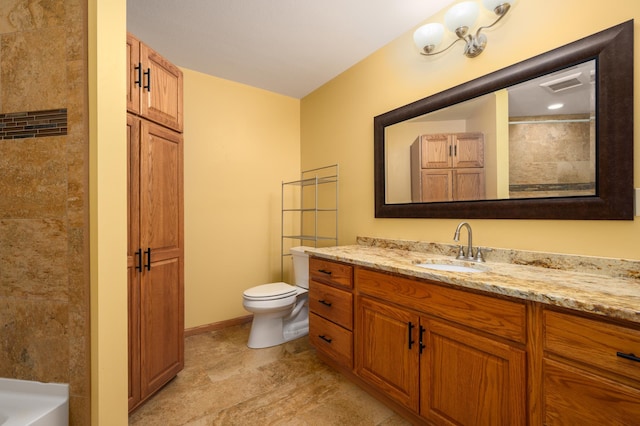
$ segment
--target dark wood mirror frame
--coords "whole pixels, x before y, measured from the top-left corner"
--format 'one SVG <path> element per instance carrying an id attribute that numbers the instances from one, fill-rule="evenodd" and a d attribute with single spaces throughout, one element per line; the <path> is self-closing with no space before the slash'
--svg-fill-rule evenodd
<path id="1" fill-rule="evenodd" d="M 374 118 L 374 161 L 375 217 L 383 218 L 550 219 L 614 220 L 633 220 L 634 211 L 633 202 L 633 135 L 633 58 L 634 52 L 633 19 L 616 26 L 564 46 L 380 115 Z M 567 67 L 596 58 L 597 93 L 596 98 L 596 195 L 559 198 L 513 199 L 426 203 L 386 204 L 385 189 L 385 127 L 519 83 Z"/>

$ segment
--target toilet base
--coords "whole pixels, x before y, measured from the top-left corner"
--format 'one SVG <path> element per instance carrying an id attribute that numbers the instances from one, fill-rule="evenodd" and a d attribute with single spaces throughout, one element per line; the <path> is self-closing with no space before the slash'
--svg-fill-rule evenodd
<path id="1" fill-rule="evenodd" d="M 252 322 L 251 329 L 247 345 L 249 348 L 256 349 L 265 348 L 279 345 L 298 338 L 308 335 L 309 328 L 308 323 L 308 317 L 304 320 L 289 322 L 283 321 L 283 317 L 275 318 L 269 318 L 268 315 L 263 316 L 259 314 L 254 314 L 254 318 Z"/>

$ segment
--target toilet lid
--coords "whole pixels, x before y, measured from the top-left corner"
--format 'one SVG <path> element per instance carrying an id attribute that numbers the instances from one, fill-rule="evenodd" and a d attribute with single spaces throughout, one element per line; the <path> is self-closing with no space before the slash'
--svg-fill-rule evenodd
<path id="1" fill-rule="evenodd" d="M 256 286 L 245 290 L 243 294 L 245 298 L 253 300 L 273 300 L 288 297 L 297 294 L 297 287 L 291 285 L 283 282 L 276 282 L 278 283 L 273 283 Z"/>

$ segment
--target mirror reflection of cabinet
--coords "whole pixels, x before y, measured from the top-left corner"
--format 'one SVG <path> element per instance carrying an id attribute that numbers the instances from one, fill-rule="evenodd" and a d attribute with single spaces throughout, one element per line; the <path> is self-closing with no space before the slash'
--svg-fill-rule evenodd
<path id="1" fill-rule="evenodd" d="M 451 201 L 485 199 L 484 166 L 484 137 L 482 133 L 472 133 L 432 134 L 419 136 L 411 146 L 411 184 L 412 202 L 418 202 Z"/>

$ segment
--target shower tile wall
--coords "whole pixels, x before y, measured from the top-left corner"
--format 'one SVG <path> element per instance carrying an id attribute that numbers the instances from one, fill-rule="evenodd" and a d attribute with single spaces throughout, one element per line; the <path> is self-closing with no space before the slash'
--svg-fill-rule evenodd
<path id="1" fill-rule="evenodd" d="M 545 186 L 563 188 L 575 194 L 582 190 L 592 194 L 595 186 L 595 130 L 593 122 L 589 120 L 589 115 L 556 116 L 557 123 L 547 123 L 543 120 L 550 117 L 510 117 L 511 120 L 525 123 L 509 125 L 509 143 L 510 185 L 514 187 L 535 184 L 541 188 L 529 194 L 512 193 L 511 196 L 548 196 L 561 195 L 562 189 L 554 193 L 545 190 Z"/>
<path id="2" fill-rule="evenodd" d="M 1 0 L 0 5 L 0 114 L 66 109 L 67 127 L 53 136 L 30 137 L 28 133 L 17 139 L 0 137 L 0 377 L 71 383 L 71 425 L 90 425 L 89 295 L 87 185 L 88 156 L 86 52 L 86 2 L 79 0 Z"/>

